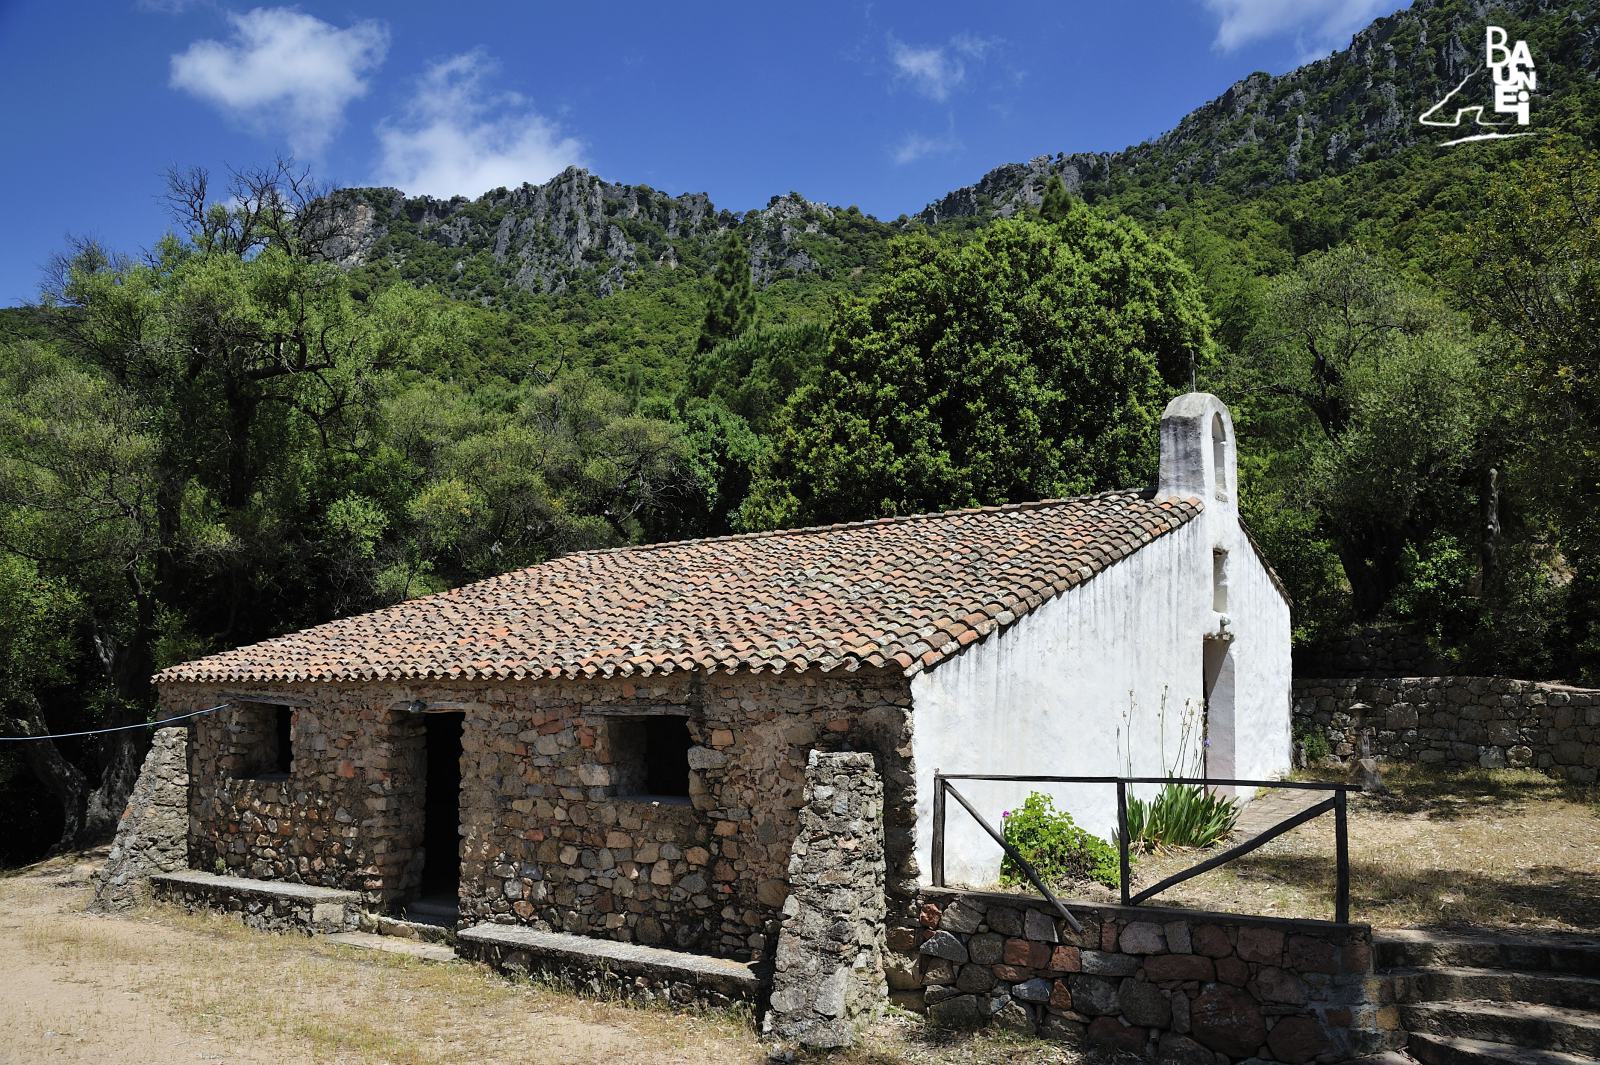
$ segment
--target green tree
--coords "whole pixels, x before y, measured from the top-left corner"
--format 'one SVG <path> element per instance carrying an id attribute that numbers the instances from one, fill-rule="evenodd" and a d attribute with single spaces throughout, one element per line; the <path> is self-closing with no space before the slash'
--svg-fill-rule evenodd
<path id="1" fill-rule="evenodd" d="M 1349 246 L 1309 259 L 1269 288 L 1259 322 L 1246 339 L 1241 360 L 1223 380 L 1251 407 L 1253 424 L 1273 452 L 1260 491 L 1281 501 L 1276 514 L 1264 514 L 1269 550 L 1279 531 L 1303 541 L 1285 553 L 1299 556 L 1308 544 L 1297 506 L 1316 516 L 1316 528 L 1337 554 L 1357 618 L 1373 619 L 1384 610 L 1401 581 L 1407 549 L 1422 546 L 1442 527 L 1462 520 L 1462 499 L 1471 485 L 1482 409 L 1477 348 L 1461 318 L 1403 279 L 1391 265 L 1359 247 Z M 1315 574 L 1321 568 L 1308 557 L 1296 567 Z"/>
<path id="2" fill-rule="evenodd" d="M 966 244 L 913 235 L 892 250 L 883 287 L 841 306 L 818 382 L 802 387 L 776 422 L 768 459 L 741 519 L 749 527 L 838 520 L 1012 501 L 1146 484 L 1154 477 L 1158 417 L 1169 394 L 1186 383 L 1192 359 L 1208 360 L 1212 350 L 1205 313 L 1188 268 L 1136 227 L 1075 204 L 1067 219 L 1055 225 L 1022 218 L 995 223 Z"/>
<path id="3" fill-rule="evenodd" d="M 1511 430 L 1523 446 L 1522 465 L 1508 470 L 1508 481 L 1538 485 L 1537 496 L 1554 521 L 1561 553 L 1570 572 L 1568 650 L 1587 677 L 1600 676 L 1600 521 L 1593 504 L 1600 487 L 1600 159 L 1582 142 L 1554 139 L 1529 158 L 1497 172 L 1488 187 L 1483 206 L 1466 232 L 1445 241 L 1447 268 L 1455 286 L 1483 326 L 1496 327 L 1509 339 L 1493 365 L 1513 406 Z"/>
<path id="4" fill-rule="evenodd" d="M 1063 222 L 1071 212 L 1073 200 L 1060 174 L 1052 174 L 1046 184 L 1042 197 L 1039 213 L 1040 218 L 1048 222 Z"/>
<path id="5" fill-rule="evenodd" d="M 704 354 L 721 342 L 741 335 L 755 322 L 756 304 L 752 285 L 748 248 L 738 231 L 730 228 L 722 240 L 717 262 L 711 281 L 711 292 L 708 298 L 705 315 L 696 347 L 697 354 Z"/>

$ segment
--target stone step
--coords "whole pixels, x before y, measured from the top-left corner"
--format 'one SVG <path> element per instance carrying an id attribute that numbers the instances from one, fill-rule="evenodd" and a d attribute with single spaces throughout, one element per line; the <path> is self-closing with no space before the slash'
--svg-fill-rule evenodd
<path id="1" fill-rule="evenodd" d="M 618 941 L 543 931 L 520 925 L 479 924 L 457 931 L 457 952 L 462 957 L 481 962 L 508 974 L 522 976 L 539 971 L 581 991 L 618 995 L 642 1001 L 700 1005 L 721 1008 L 740 1003 L 756 1003 L 761 991 L 760 981 L 747 963 Z"/>
<path id="2" fill-rule="evenodd" d="M 453 947 L 456 940 L 456 930 L 454 922 L 442 923 L 431 920 L 414 920 L 409 913 L 402 917 L 370 912 L 361 913 L 359 931 L 385 936 Z"/>
<path id="3" fill-rule="evenodd" d="M 366 950 L 370 950 L 410 957 L 429 962 L 454 962 L 458 960 L 454 950 L 448 946 L 370 932 L 342 932 L 323 937 L 325 941 Z"/>
<path id="4" fill-rule="evenodd" d="M 1591 936 L 1554 934 L 1520 935 L 1485 933 L 1447 933 L 1408 929 L 1374 932 L 1375 958 L 1379 969 L 1441 967 L 1456 967 L 1512 970 L 1522 972 L 1557 972 L 1600 976 L 1600 939 Z"/>
<path id="5" fill-rule="evenodd" d="M 1422 1065 L 1600 1065 L 1596 1058 L 1557 1051 L 1534 1050 L 1502 1043 L 1421 1033 L 1414 1033 L 1406 1051 Z"/>
<path id="6" fill-rule="evenodd" d="M 1549 1050 L 1594 1056 L 1600 1053 L 1600 1014 L 1540 1004 L 1469 1001 L 1404 1004 L 1400 1006 L 1401 1025 L 1415 1037 L 1420 1034 L 1445 1036 L 1502 1043 L 1533 1050 Z"/>
<path id="7" fill-rule="evenodd" d="M 1395 1001 L 1406 1003 L 1481 1000 L 1534 1003 L 1600 1012 L 1600 978 L 1560 972 L 1523 972 L 1465 967 L 1391 969 L 1386 974 L 1393 982 Z"/>

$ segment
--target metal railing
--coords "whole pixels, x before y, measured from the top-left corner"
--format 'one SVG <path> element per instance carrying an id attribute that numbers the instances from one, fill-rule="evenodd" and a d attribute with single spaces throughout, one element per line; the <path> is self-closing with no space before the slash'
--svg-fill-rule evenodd
<path id="1" fill-rule="evenodd" d="M 1115 785 L 1117 800 L 1120 898 L 1124 906 L 1137 906 L 1161 892 L 1251 852 L 1299 826 L 1331 811 L 1335 821 L 1335 920 L 1341 924 L 1349 921 L 1349 871 L 1346 793 L 1363 789 L 1358 785 L 1339 782 L 1315 782 L 1196 777 L 1052 776 L 983 774 L 947 774 L 935 770 L 933 799 L 932 874 L 934 887 L 945 887 L 945 848 L 946 796 L 953 796 L 1058 911 L 1074 931 L 1081 931 L 1081 925 L 1023 856 L 981 814 L 950 781 L 967 781 Z M 1131 862 L 1127 820 L 1129 786 L 1138 784 L 1193 785 L 1208 787 L 1261 788 L 1328 791 L 1331 796 L 1286 818 L 1253 837 L 1136 893 L 1130 893 Z"/>

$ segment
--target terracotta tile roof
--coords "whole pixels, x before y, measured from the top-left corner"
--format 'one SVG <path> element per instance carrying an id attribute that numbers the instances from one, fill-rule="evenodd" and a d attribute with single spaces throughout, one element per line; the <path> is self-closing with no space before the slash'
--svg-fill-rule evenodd
<path id="1" fill-rule="evenodd" d="M 1120 493 L 822 527 L 570 554 L 544 564 L 175 666 L 157 675 L 156 682 L 289 682 L 382 679 L 507 679 L 645 674 L 675 670 L 791 670 L 893 666 L 913 675 L 992 633 L 1196 516 L 1199 500 L 1153 500 L 1150 493 Z"/>

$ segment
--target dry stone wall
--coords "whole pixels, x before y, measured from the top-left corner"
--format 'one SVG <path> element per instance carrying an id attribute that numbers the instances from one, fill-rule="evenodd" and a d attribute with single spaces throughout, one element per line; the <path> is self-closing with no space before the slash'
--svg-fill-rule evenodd
<path id="1" fill-rule="evenodd" d="M 1600 773 L 1600 692 L 1541 682 L 1500 678 L 1443 676 L 1432 677 L 1297 679 L 1294 684 L 1294 713 L 1297 733 L 1317 732 L 1326 737 L 1333 758 L 1341 762 L 1369 756 L 1453 767 L 1532 768 L 1578 783 L 1594 783 Z"/>
<path id="2" fill-rule="evenodd" d="M 787 870 L 803 799 L 804 771 L 810 749 L 874 751 L 890 794 L 886 849 L 890 886 L 906 898 L 918 879 L 913 847 L 914 777 L 910 762 L 909 689 L 897 670 L 862 670 L 851 673 L 669 675 L 492 684 L 306 684 L 272 694 L 294 697 L 294 764 L 287 778 L 236 777 L 242 740 L 228 710 L 197 721 L 192 761 L 191 862 L 199 870 L 360 890 L 371 904 L 393 904 L 415 891 L 422 865 L 425 752 L 421 716 L 404 712 L 414 700 L 463 707 L 460 902 L 464 923 L 509 923 L 744 959 L 769 957 L 787 887 Z M 614 722 L 662 714 L 682 716 L 690 737 L 687 802 L 651 802 L 619 794 Z M 214 685 L 171 684 L 163 688 L 163 706 L 174 711 L 221 702 L 230 693 Z"/>
<path id="3" fill-rule="evenodd" d="M 883 961 L 886 908 L 882 785 L 871 754 L 855 752 L 826 753 L 812 750 L 806 772 L 805 797 L 788 867 L 789 894 L 776 950 L 770 1006 L 763 1025 L 770 1035 L 814 1047 L 840 1047 L 853 1043 L 858 1026 L 887 1002 Z"/>
<path id="4" fill-rule="evenodd" d="M 188 728 L 179 726 L 157 729 L 120 822 L 107 860 L 94 876 L 94 896 L 89 909 L 98 912 L 115 912 L 130 908 L 146 891 L 150 875 L 184 868 L 187 864 L 188 792 Z"/>
<path id="5" fill-rule="evenodd" d="M 1343 1061 L 1393 1044 L 1399 1020 L 1393 1008 L 1379 1005 L 1380 989 L 1373 972 L 1370 928 L 1360 926 L 1150 908 L 1071 906 L 1084 931 L 1075 934 L 1047 903 L 1020 896 L 925 889 L 917 927 L 891 931 L 890 984 L 902 1005 L 925 1009 L 932 1023 L 949 1026 L 993 1025 L 1050 1038 L 1087 1039 L 1166 1063 L 1224 1065 L 1247 1060 L 1293 1063 Z"/>

